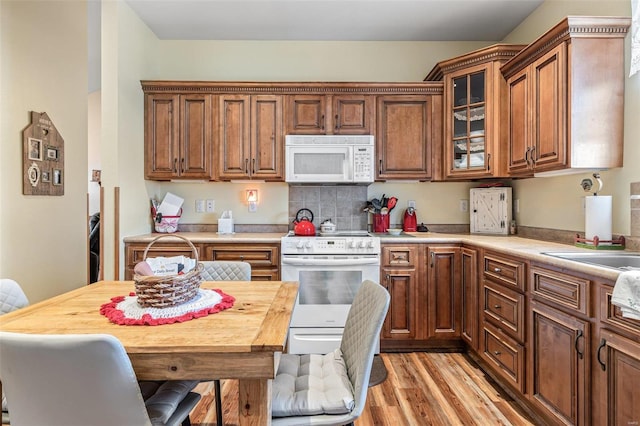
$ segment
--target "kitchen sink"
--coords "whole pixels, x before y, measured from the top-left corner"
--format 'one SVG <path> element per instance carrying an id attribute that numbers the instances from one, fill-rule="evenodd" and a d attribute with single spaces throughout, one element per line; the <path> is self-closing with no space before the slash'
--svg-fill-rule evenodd
<path id="1" fill-rule="evenodd" d="M 625 270 L 626 269 L 640 269 L 640 253 L 602 252 L 587 253 L 569 252 L 543 252 L 542 254 L 577 262 L 586 263 L 609 268 Z"/>

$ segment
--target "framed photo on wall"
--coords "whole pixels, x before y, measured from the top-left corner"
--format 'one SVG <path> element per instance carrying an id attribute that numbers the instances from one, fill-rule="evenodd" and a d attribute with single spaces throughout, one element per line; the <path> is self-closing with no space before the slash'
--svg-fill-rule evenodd
<path id="1" fill-rule="evenodd" d="M 46 154 L 46 158 L 47 160 L 56 161 L 58 160 L 58 149 L 51 147 L 47 147 Z"/>
<path id="2" fill-rule="evenodd" d="M 43 147 L 42 140 L 34 138 L 28 138 L 28 159 L 30 160 L 43 161 Z"/>
<path id="3" fill-rule="evenodd" d="M 62 185 L 62 170 L 58 169 L 53 169 L 53 176 L 52 181 L 53 185 Z"/>
<path id="4" fill-rule="evenodd" d="M 50 182 L 50 172 L 48 171 L 42 171 L 41 174 L 41 178 L 42 182 Z"/>

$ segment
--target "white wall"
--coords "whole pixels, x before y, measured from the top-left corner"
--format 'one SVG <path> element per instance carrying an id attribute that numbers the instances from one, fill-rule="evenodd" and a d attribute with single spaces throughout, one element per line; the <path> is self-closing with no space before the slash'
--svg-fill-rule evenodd
<path id="1" fill-rule="evenodd" d="M 32 303 L 83 285 L 87 283 L 87 102 L 87 14 L 85 1 L 0 1 L 0 56 L 2 60 L 0 74 L 1 97 L 0 102 L 0 158 L 2 166 L 0 170 L 0 277 L 14 279 L 20 283 Z M 30 122 L 30 111 L 47 112 L 65 142 L 64 149 L 65 158 L 64 173 L 65 192 L 63 196 L 22 196 L 22 131 Z"/>
<path id="2" fill-rule="evenodd" d="M 100 185 L 96 182 L 91 182 L 92 176 L 92 170 L 101 170 L 101 158 L 100 154 L 102 125 L 101 94 L 99 90 L 88 94 L 88 138 L 87 136 L 88 161 L 87 168 L 88 166 L 87 178 L 89 182 L 88 186 L 89 200 L 89 214 L 93 214 L 100 211 Z"/>
<path id="3" fill-rule="evenodd" d="M 582 179 L 591 176 L 591 172 L 579 174 L 557 177 L 534 178 L 514 181 L 514 197 L 520 199 L 520 213 L 515 215 L 519 225 L 584 232 L 583 198 L 585 194 L 579 184 Z M 613 195 L 613 234 L 630 235 L 630 183 L 640 181 L 640 145 L 638 141 L 640 130 L 640 73 L 632 77 L 626 77 L 625 84 L 624 139 L 624 167 L 600 173 L 605 184 L 601 195 Z M 568 15 L 631 16 L 631 4 L 629 0 L 588 1 L 563 1 L 547 0 L 503 41 L 511 43 L 529 43 Z M 630 46 L 630 38 L 628 34 L 625 41 L 625 76 L 629 76 Z"/>

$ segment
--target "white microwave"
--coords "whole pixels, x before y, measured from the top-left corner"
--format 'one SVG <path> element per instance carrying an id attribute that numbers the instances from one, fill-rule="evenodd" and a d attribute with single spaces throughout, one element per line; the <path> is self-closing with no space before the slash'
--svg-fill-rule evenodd
<path id="1" fill-rule="evenodd" d="M 373 182 L 375 177 L 374 162 L 374 137 L 370 135 L 286 135 L 285 140 L 285 155 L 286 183 L 349 183 L 360 184 Z"/>

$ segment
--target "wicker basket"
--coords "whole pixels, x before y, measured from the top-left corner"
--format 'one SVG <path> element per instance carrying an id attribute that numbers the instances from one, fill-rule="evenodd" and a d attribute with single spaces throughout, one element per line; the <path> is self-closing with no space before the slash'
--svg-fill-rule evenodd
<path id="1" fill-rule="evenodd" d="M 153 276 L 134 275 L 135 289 L 139 305 L 143 307 L 166 308 L 187 302 L 195 297 L 202 281 L 201 274 L 204 266 L 198 262 L 198 252 L 194 245 L 187 239 L 178 235 L 161 235 L 154 238 L 148 245 L 143 254 L 143 260 L 146 260 L 148 251 L 157 240 L 168 237 L 179 238 L 186 242 L 192 249 L 196 263 L 196 267 L 183 275 Z"/>

